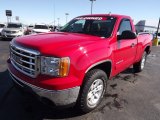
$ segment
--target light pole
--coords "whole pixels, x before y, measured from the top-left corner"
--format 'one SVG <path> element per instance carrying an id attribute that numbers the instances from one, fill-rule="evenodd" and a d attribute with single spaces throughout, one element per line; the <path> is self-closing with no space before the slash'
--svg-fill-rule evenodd
<path id="1" fill-rule="evenodd" d="M 67 22 L 67 21 L 69 13 L 65 13 L 66 17 L 66 24 Z"/>
<path id="2" fill-rule="evenodd" d="M 160 23 L 160 19 L 159 17 L 158 27 L 157 28 L 156 37 L 157 39 L 159 31 Z"/>
<path id="3" fill-rule="evenodd" d="M 97 0 L 90 0 L 91 2 L 91 13 L 92 15 L 93 3 L 95 1 Z"/>
<path id="4" fill-rule="evenodd" d="M 54 17 L 53 15 L 54 19 L 54 27 L 55 25 L 55 21 L 56 23 L 55 16 L 55 0 L 53 2 L 53 13 Z"/>
<path id="5" fill-rule="evenodd" d="M 58 21 L 58 25 L 57 25 L 59 28 L 59 24 L 60 18 L 57 18 Z"/>

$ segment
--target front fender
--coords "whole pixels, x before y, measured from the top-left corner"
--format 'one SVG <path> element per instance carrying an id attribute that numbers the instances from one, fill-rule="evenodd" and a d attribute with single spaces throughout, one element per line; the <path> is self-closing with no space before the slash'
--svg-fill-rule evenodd
<path id="1" fill-rule="evenodd" d="M 111 52 L 110 46 L 109 48 L 107 42 L 100 42 L 99 45 L 92 45 L 85 47 L 83 47 L 81 46 L 78 51 L 75 52 L 72 56 L 71 64 L 72 68 L 72 72 L 74 75 L 75 76 L 79 79 L 79 85 L 81 85 L 86 73 L 86 71 L 87 71 L 93 67 L 97 64 L 107 60 L 110 60 L 111 62 L 111 56 L 112 50 Z"/>

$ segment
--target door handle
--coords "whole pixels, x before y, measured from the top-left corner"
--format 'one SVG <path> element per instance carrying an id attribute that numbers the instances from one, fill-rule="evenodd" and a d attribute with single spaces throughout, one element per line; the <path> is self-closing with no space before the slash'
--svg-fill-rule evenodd
<path id="1" fill-rule="evenodd" d="M 133 42 L 131 45 L 132 49 L 135 45 Z"/>

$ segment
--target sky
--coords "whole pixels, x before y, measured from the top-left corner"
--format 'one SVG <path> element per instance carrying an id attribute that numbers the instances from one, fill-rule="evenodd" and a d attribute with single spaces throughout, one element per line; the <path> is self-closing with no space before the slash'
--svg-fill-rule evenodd
<path id="1" fill-rule="evenodd" d="M 5 10 L 12 10 L 12 21 L 15 22 L 15 16 L 19 16 L 21 22 L 25 24 L 31 24 L 40 23 L 53 24 L 55 19 L 55 24 L 58 24 L 58 17 L 59 19 L 59 23 L 63 26 L 66 22 L 66 17 L 65 13 L 69 13 L 67 21 L 68 21 L 77 16 L 81 15 L 90 14 L 91 7 L 91 3 L 90 0 L 0 0 L 0 22 L 6 22 L 7 18 L 5 14 Z M 159 17 L 160 17 L 160 0 L 110 0 L 112 1 L 106 0 L 96 0 L 93 4 L 93 13 L 98 14 L 100 13 L 107 14 L 110 12 L 114 14 L 118 14 L 127 15 L 131 16 L 135 23 L 139 21 L 140 20 L 146 20 L 148 25 L 150 25 L 157 26 Z"/>

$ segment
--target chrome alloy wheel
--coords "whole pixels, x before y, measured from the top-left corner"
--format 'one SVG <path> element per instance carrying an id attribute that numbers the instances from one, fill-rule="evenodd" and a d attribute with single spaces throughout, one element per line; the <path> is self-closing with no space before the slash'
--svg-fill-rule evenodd
<path id="1" fill-rule="evenodd" d="M 99 101 L 103 93 L 104 89 L 104 85 L 103 80 L 99 79 L 96 79 L 92 84 L 89 89 L 87 96 L 87 105 L 91 107 L 95 107 Z"/>

